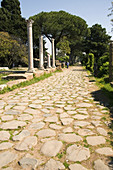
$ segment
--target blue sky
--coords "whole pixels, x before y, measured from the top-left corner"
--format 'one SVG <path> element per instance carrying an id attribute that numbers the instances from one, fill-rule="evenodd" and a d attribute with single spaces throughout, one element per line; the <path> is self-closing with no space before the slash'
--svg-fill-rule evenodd
<path id="1" fill-rule="evenodd" d="M 111 28 L 110 17 L 107 17 L 110 11 L 108 9 L 111 5 L 111 0 L 20 0 L 21 8 L 23 17 L 28 18 L 43 11 L 48 11 L 46 12 L 52 11 L 56 11 L 63 10 L 70 13 L 74 15 L 80 16 L 82 18 L 87 22 L 88 26 L 91 26 L 97 23 L 102 25 L 102 27 L 106 28 L 108 34 L 109 32 L 110 34 Z"/>
<path id="2" fill-rule="evenodd" d="M 80 17 L 84 19 L 87 23 L 89 27 L 97 23 L 102 25 L 103 28 L 106 28 L 108 34 L 110 34 L 113 38 L 113 33 L 111 33 L 111 27 L 110 17 L 107 17 L 110 11 L 107 9 L 111 7 L 111 1 L 113 0 L 20 0 L 22 15 L 23 17 L 27 19 L 31 16 L 35 15 L 43 11 L 48 12 L 52 11 L 56 11 L 63 10 L 72 14 Z M 1 3 L 1 0 L 0 1 Z"/>

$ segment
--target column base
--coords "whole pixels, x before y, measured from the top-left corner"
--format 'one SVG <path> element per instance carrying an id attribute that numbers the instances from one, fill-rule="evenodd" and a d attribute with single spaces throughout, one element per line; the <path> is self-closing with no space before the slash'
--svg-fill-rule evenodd
<path id="1" fill-rule="evenodd" d="M 35 72 L 34 68 L 33 69 L 29 69 L 28 68 L 27 73 L 34 73 Z"/>
<path id="2" fill-rule="evenodd" d="M 56 66 L 52 66 L 52 68 L 56 68 Z"/>
<path id="3" fill-rule="evenodd" d="M 39 70 L 44 70 L 44 67 L 39 67 Z"/>

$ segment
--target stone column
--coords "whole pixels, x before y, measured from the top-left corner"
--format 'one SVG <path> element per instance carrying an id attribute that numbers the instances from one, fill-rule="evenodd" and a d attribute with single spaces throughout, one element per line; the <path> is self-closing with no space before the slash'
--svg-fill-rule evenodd
<path id="1" fill-rule="evenodd" d="M 32 29 L 32 25 L 34 22 L 34 21 L 30 19 L 28 20 L 27 21 L 27 27 L 28 41 L 28 71 L 26 71 L 30 73 L 34 72 L 33 56 L 33 42 Z"/>
<path id="2" fill-rule="evenodd" d="M 51 64 L 50 55 L 48 52 L 47 56 L 48 54 L 48 63 L 47 68 L 51 68 Z"/>
<path id="3" fill-rule="evenodd" d="M 42 69 L 40 70 L 44 69 L 43 62 L 43 37 L 44 36 L 40 35 L 39 40 L 39 58 L 40 60 L 39 65 L 39 69 Z"/>
<path id="4" fill-rule="evenodd" d="M 110 51 L 109 64 L 109 81 L 112 82 L 113 80 L 113 41 L 111 41 L 110 44 L 109 53 Z"/>
<path id="5" fill-rule="evenodd" d="M 52 67 L 55 68 L 55 52 L 54 43 L 54 39 L 52 37 Z"/>

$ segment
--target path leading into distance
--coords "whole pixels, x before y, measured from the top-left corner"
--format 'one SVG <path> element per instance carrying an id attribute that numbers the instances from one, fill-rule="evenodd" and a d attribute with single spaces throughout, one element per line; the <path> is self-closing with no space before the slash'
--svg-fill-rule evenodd
<path id="1" fill-rule="evenodd" d="M 17 170 L 24 169 L 28 170 L 32 169 L 43 170 L 62 170 L 66 169 L 73 170 L 108 170 L 113 168 L 113 167 L 109 165 L 110 157 L 113 157 L 113 151 L 110 144 L 111 138 L 110 139 L 111 130 L 108 126 L 109 122 L 109 110 L 105 107 L 99 104 L 99 102 L 94 100 L 91 94 L 92 92 L 98 90 L 94 83 L 89 81 L 88 76 L 81 66 L 67 68 L 62 72 L 53 74 L 51 77 L 37 83 L 0 96 L 0 169 L 11 170 Z"/>

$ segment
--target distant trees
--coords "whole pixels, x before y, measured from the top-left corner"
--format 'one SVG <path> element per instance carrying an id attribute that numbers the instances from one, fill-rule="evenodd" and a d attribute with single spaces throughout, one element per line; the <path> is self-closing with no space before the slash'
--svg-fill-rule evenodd
<path id="1" fill-rule="evenodd" d="M 8 66 L 10 69 L 14 63 L 16 67 L 17 66 L 20 64 L 24 66 L 26 66 L 28 63 L 27 55 L 26 46 L 22 44 L 22 42 L 18 39 L 9 35 L 8 33 L 4 32 L 0 32 L 0 66 Z"/>
<path id="2" fill-rule="evenodd" d="M 94 61 L 96 66 L 97 72 L 97 76 L 101 76 L 108 72 L 106 69 L 108 69 L 109 59 L 109 45 L 110 39 L 111 37 L 106 33 L 106 29 L 104 28 L 102 28 L 102 26 L 98 24 L 93 25 L 90 29 L 90 33 L 86 38 L 84 42 L 84 52 L 85 50 L 86 54 L 93 53 L 94 55 Z M 105 69 L 102 67 L 106 67 Z M 85 59 L 86 61 L 86 58 Z"/>

